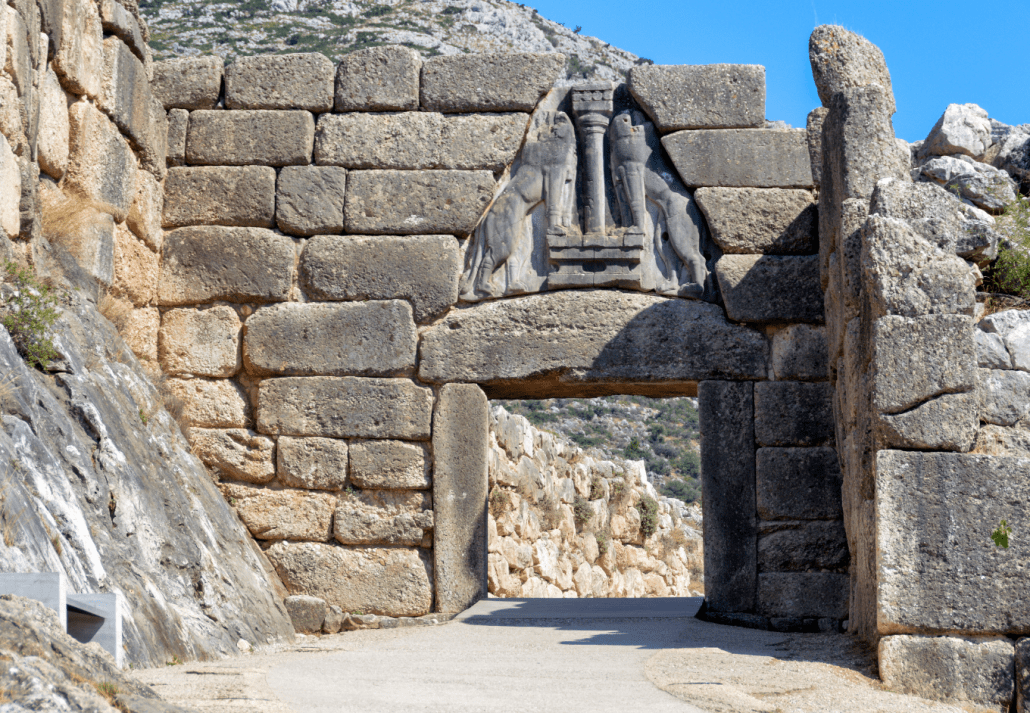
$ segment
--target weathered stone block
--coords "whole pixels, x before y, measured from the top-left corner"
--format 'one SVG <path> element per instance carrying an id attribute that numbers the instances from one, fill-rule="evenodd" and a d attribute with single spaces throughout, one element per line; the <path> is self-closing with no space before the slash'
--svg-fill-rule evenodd
<path id="1" fill-rule="evenodd" d="M 973 391 L 976 384 L 976 360 L 972 322 L 969 317 L 957 315 L 931 315 L 912 318 L 893 316 L 883 317 L 874 323 L 872 336 L 873 352 L 871 362 L 874 407 L 882 413 L 896 413 L 907 410 L 940 394 Z M 926 354 L 934 354 L 934 359 L 925 359 Z"/>
<path id="2" fill-rule="evenodd" d="M 985 455 L 1030 458 L 1030 431 L 1021 427 L 1002 427 L 991 425 L 985 425 L 977 432 L 975 449 L 978 454 Z"/>
<path id="3" fill-rule="evenodd" d="M 789 255 L 806 255 L 818 252 L 818 207 L 810 191 L 798 189 L 724 188 L 699 188 L 695 193 L 695 197 L 706 218 L 713 239 L 724 253 L 735 253 Z"/>
<path id="4" fill-rule="evenodd" d="M 761 128 L 765 121 L 765 67 L 758 65 L 710 64 L 706 65 L 647 65 L 630 68 L 628 89 L 661 132 L 687 129 Z"/>
<path id="5" fill-rule="evenodd" d="M 420 55 L 413 49 L 400 46 L 385 46 L 365 49 L 345 55 L 337 67 L 335 90 L 335 111 L 401 111 L 418 109 L 420 77 L 422 62 Z"/>
<path id="6" fill-rule="evenodd" d="M 6 138 L 0 133 L 0 181 L 4 187 L 0 192 L 0 228 L 7 237 L 13 239 L 19 235 L 21 224 L 20 208 L 21 188 L 21 175 L 18 160 Z"/>
<path id="7" fill-rule="evenodd" d="M 1030 374 L 1024 371 L 979 369 L 978 382 L 976 393 L 976 406 L 971 409 L 975 413 L 979 410 L 979 420 L 999 426 L 1012 426 L 1025 417 L 1030 409 Z"/>
<path id="8" fill-rule="evenodd" d="M 758 611 L 766 616 L 777 617 L 808 617 L 842 619 L 847 618 L 850 582 L 848 574 L 822 573 L 780 573 L 766 572 L 758 575 Z"/>
<path id="9" fill-rule="evenodd" d="M 183 109 L 170 109 L 167 115 L 168 128 L 167 143 L 167 166 L 181 166 L 185 164 L 185 149 L 188 124 L 189 112 Z"/>
<path id="10" fill-rule="evenodd" d="M 344 210 L 346 179 L 346 170 L 335 166 L 288 166 L 279 171 L 276 196 L 276 219 L 279 229 L 286 233 L 305 236 L 311 235 L 342 232 L 344 225 Z"/>
<path id="11" fill-rule="evenodd" d="M 138 22 L 132 14 L 116 0 L 100 0 L 100 11 L 102 26 L 105 32 L 112 33 L 121 39 L 141 62 L 145 62 L 149 51 Z"/>
<path id="12" fill-rule="evenodd" d="M 285 55 L 264 55 L 238 58 L 224 70 L 226 108 L 234 110 L 265 109 L 302 109 L 314 112 L 331 111 L 333 104 L 333 85 L 335 68 L 329 59 L 318 53 L 298 53 Z"/>
<path id="13" fill-rule="evenodd" d="M 429 438 L 433 395 L 432 389 L 419 386 L 409 380 L 347 377 L 301 377 L 268 379 L 261 383 L 259 399 L 258 431 L 281 435 L 374 438 L 396 438 L 408 440 L 425 440 Z"/>
<path id="14" fill-rule="evenodd" d="M 755 435 L 757 444 L 761 446 L 811 446 L 832 445 L 834 437 L 834 427 L 832 407 L 833 388 L 827 383 L 778 381 L 756 383 L 755 388 Z"/>
<path id="15" fill-rule="evenodd" d="M 729 320 L 750 322 L 823 322 L 823 293 L 820 285 L 818 256 L 788 257 L 752 255 L 725 255 L 716 262 L 715 270 Z"/>
<path id="16" fill-rule="evenodd" d="M 212 167 L 181 167 L 170 169 L 165 184 L 163 226 L 169 228 L 202 224 L 253 227 L 274 227 L 276 173 L 274 169 L 264 166 Z"/>
<path id="17" fill-rule="evenodd" d="M 865 38 L 838 25 L 823 25 L 816 28 L 810 36 L 809 47 L 809 57 L 819 97 L 824 106 L 829 106 L 833 95 L 847 89 L 875 84 L 883 88 L 888 98 L 887 111 L 892 115 L 895 111 L 890 75 L 881 50 Z"/>
<path id="18" fill-rule="evenodd" d="M 414 368 L 417 338 L 410 305 L 402 300 L 357 303 L 319 304 L 286 303 L 261 309 L 248 319 L 244 355 L 247 371 L 259 375 L 322 375 L 383 376 L 396 375 Z"/>
<path id="19" fill-rule="evenodd" d="M 146 362 L 157 362 L 157 345 L 161 316 L 157 307 L 148 307 L 140 309 L 135 309 L 128 313 L 120 330 L 119 334 L 139 360 Z"/>
<path id="20" fill-rule="evenodd" d="M 255 538 L 265 540 L 324 541 L 329 539 L 336 498 L 332 494 L 303 490 L 278 490 L 246 484 L 222 482 L 219 487 L 225 497 L 235 508 L 241 520 Z"/>
<path id="21" fill-rule="evenodd" d="M 188 374 L 201 376 L 228 377 L 237 374 L 241 367 L 240 347 L 242 323 L 234 308 L 218 305 L 203 310 L 191 309 L 173 309 L 164 313 L 159 338 L 159 355 L 163 373 L 175 375 Z"/>
<path id="22" fill-rule="evenodd" d="M 227 379 L 173 379 L 167 381 L 169 392 L 183 403 L 183 418 L 191 427 L 204 428 L 246 428 L 251 425 L 250 406 L 246 393 L 240 385 Z"/>
<path id="23" fill-rule="evenodd" d="M 278 439 L 277 462 L 278 478 L 284 485 L 301 488 L 339 491 L 347 484 L 349 449 L 347 441 L 328 438 L 294 438 L 283 436 Z"/>
<path id="24" fill-rule="evenodd" d="M 878 575 L 877 622 L 880 634 L 968 631 L 1004 634 L 1030 634 L 1030 601 L 1024 588 L 1030 541 L 1017 535 L 1030 529 L 1030 506 L 1023 495 L 1030 484 L 1030 461 L 1019 458 L 950 453 L 924 453 L 909 451 L 878 451 L 876 458 L 876 542 Z M 1004 518 L 1015 533 L 1006 550 L 995 545 L 990 536 Z"/>
<path id="25" fill-rule="evenodd" d="M 55 179 L 60 180 L 68 167 L 70 130 L 67 97 L 52 68 L 48 68 L 41 81 L 39 109 L 39 126 L 36 141 L 40 168 Z"/>
<path id="26" fill-rule="evenodd" d="M 660 383 L 685 382 L 716 378 L 759 379 L 767 375 L 767 347 L 763 334 L 727 322 L 720 308 L 704 303 L 641 294 L 604 291 L 576 291 L 535 295 L 509 300 L 486 302 L 451 314 L 422 334 L 420 378 L 433 383 L 464 381 L 491 384 L 493 393 L 516 380 L 523 396 L 535 380 L 545 393 L 585 391 L 612 382 Z"/>
<path id="27" fill-rule="evenodd" d="M 160 269 L 158 253 L 154 252 L 132 234 L 124 225 L 114 225 L 113 238 L 114 238 L 112 264 L 113 278 L 111 282 L 114 293 L 128 297 L 135 306 L 142 306 L 150 303 L 156 295 L 157 283 Z"/>
<path id="28" fill-rule="evenodd" d="M 266 110 L 224 111 L 191 111 L 186 146 L 186 162 L 193 165 L 261 165 L 274 166 L 305 165 L 311 162 L 314 140 L 314 118 L 309 111 Z"/>
<path id="29" fill-rule="evenodd" d="M 424 322 L 457 303 L 461 261 L 457 240 L 448 235 L 405 237 L 396 236 L 368 237 L 348 236 L 344 237 L 316 236 L 307 243 L 300 262 L 301 278 L 312 298 L 322 300 L 360 300 L 405 299 L 411 302 L 416 322 Z"/>
<path id="30" fill-rule="evenodd" d="M 413 171 L 373 170 L 369 171 L 354 171 L 349 174 L 345 211 L 345 225 L 347 232 L 361 234 L 393 233 L 400 234 L 452 233 L 461 236 L 470 234 L 492 198 L 495 185 L 493 174 L 488 171 Z"/>
<path id="31" fill-rule="evenodd" d="M 70 189 L 95 202 L 98 208 L 110 212 L 118 223 L 124 221 L 136 192 L 136 158 L 126 141 L 112 122 L 90 103 L 86 101 L 78 101 L 69 108 L 70 130 L 69 165 L 63 188 Z"/>
<path id="32" fill-rule="evenodd" d="M 137 190 L 128 214 L 126 223 L 130 230 L 152 250 L 160 251 L 163 244 L 164 235 L 162 227 L 162 218 L 164 199 L 163 185 L 149 171 L 140 171 L 137 175 Z"/>
<path id="33" fill-rule="evenodd" d="M 359 441 L 351 444 L 350 451 L 351 463 L 350 476 L 353 483 L 359 487 L 370 489 L 428 489 L 432 483 L 429 452 L 424 444 L 399 441 Z"/>
<path id="34" fill-rule="evenodd" d="M 364 490 L 351 493 L 346 491 L 340 495 L 334 519 L 334 537 L 339 543 L 354 545 L 373 544 L 418 546 L 433 530 L 433 503 L 429 493 L 413 491 L 379 491 Z"/>
<path id="35" fill-rule="evenodd" d="M 430 612 L 433 603 L 432 566 L 429 553 L 417 548 L 382 548 L 370 547 L 348 548 L 333 544 L 276 542 L 265 552 L 288 590 L 316 596 L 349 612 L 357 611 L 386 616 L 421 616 Z"/>
<path id="36" fill-rule="evenodd" d="M 166 109 L 206 110 L 214 108 L 218 101 L 221 90 L 223 71 L 223 60 L 218 55 L 175 59 L 154 63 L 152 90 L 154 94 Z"/>
<path id="37" fill-rule="evenodd" d="M 446 384 L 441 388 L 433 419 L 433 497 L 435 512 L 434 554 L 435 558 L 436 608 L 442 612 L 460 612 L 487 596 L 487 506 L 489 439 L 489 406 L 485 395 L 477 386 L 469 384 Z"/>
<path id="38" fill-rule="evenodd" d="M 814 182 L 817 187 L 821 185 L 823 160 L 822 155 L 822 131 L 823 123 L 828 112 L 828 108 L 820 106 L 809 113 L 806 123 L 806 130 L 811 168 Z"/>
<path id="39" fill-rule="evenodd" d="M 842 517 L 842 477 L 836 450 L 828 447 L 806 448 L 777 448 L 759 448 L 756 455 L 757 511 L 762 520 L 800 520 L 837 519 Z"/>
<path id="40" fill-rule="evenodd" d="M 116 228 L 115 220 L 110 214 L 82 204 L 75 205 L 77 199 L 73 197 L 64 207 L 72 206 L 74 220 L 67 221 L 58 235 L 79 266 L 88 274 L 108 288 L 113 284 Z"/>
<path id="41" fill-rule="evenodd" d="M 720 612 L 751 612 L 756 606 L 757 540 L 755 474 L 754 410 L 753 386 L 750 382 L 702 381 L 698 387 L 702 468 L 702 487 L 705 493 L 702 504 L 707 546 L 704 550 L 705 593 L 708 609 Z"/>
<path id="42" fill-rule="evenodd" d="M 774 333 L 771 348 L 771 364 L 776 380 L 821 380 L 828 377 L 827 361 L 828 357 L 828 348 L 825 328 L 821 326 L 812 326 L 804 324 L 797 324 L 788 326 Z"/>
<path id="43" fill-rule="evenodd" d="M 704 130 L 679 132 L 663 136 L 662 143 L 686 186 L 810 188 L 814 186 L 805 130 L 732 129 L 728 130 Z"/>
<path id="44" fill-rule="evenodd" d="M 849 562 L 849 552 L 846 534 L 842 520 L 826 521 L 790 522 L 760 522 L 757 549 L 759 572 L 773 572 L 823 570 L 845 570 Z"/>
<path id="45" fill-rule="evenodd" d="M 275 478 L 275 442 L 248 429 L 216 429 L 190 428 L 189 433 L 189 440 L 195 454 L 207 465 L 218 470 L 224 479 L 253 483 L 265 483 Z"/>
<path id="46" fill-rule="evenodd" d="M 304 634 L 320 634 L 328 612 L 329 608 L 325 601 L 319 598 L 305 595 L 295 595 L 284 598 L 283 602 L 296 632 Z"/>
<path id="47" fill-rule="evenodd" d="M 944 394 L 925 402 L 914 408 L 897 414 L 874 414 L 873 419 L 878 430 L 881 447 L 909 449 L 970 451 L 976 441 L 979 422 L 982 417 L 975 393 L 968 392 L 957 394 Z"/>
<path id="48" fill-rule="evenodd" d="M 155 126 L 152 110 L 152 97 L 150 85 L 144 65 L 121 39 L 113 35 L 104 41 L 104 62 L 102 91 L 97 100 L 98 107 L 108 115 L 125 135 L 140 149 L 142 156 L 152 165 L 165 164 L 165 151 L 158 149 L 158 144 L 164 147 L 166 132 L 165 126 Z M 160 109 L 160 121 L 164 123 L 164 111 Z"/>
<path id="49" fill-rule="evenodd" d="M 34 68 L 33 51 L 29 43 L 29 31 L 22 14 L 14 7 L 5 7 L 0 8 L 6 16 L 6 31 L 3 38 L 7 56 L 3 68 L 13 81 L 17 88 L 19 97 L 26 102 L 31 101 L 33 86 L 33 78 L 32 73 Z"/>
<path id="50" fill-rule="evenodd" d="M 53 68 L 64 81 L 64 85 L 72 92 L 95 98 L 100 94 L 102 81 L 103 53 L 103 31 L 99 10 L 96 3 L 61 0 L 50 33 L 54 47 Z"/>
<path id="51" fill-rule="evenodd" d="M 166 235 L 158 299 L 162 305 L 196 304 L 222 299 L 233 302 L 272 302 L 287 300 L 292 282 L 294 258 L 294 246 L 291 239 L 260 228 L 233 228 L 198 226 L 171 231 Z"/>
<path id="52" fill-rule="evenodd" d="M 878 646 L 879 673 L 887 688 L 902 693 L 928 698 L 989 707 L 1000 712 L 1008 711 L 1015 691 L 1014 651 L 1012 643 L 1002 637 L 971 637 L 889 636 L 881 639 Z"/>
<path id="53" fill-rule="evenodd" d="M 490 111 L 532 111 L 538 102 L 554 84 L 564 70 L 566 57 L 562 54 L 490 53 L 431 57 L 424 62 L 421 69 L 421 105 L 424 110 L 445 112 Z"/>

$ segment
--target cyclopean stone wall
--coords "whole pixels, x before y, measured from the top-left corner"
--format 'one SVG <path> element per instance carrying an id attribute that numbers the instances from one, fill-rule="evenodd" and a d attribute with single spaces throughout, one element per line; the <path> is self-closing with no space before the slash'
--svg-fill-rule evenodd
<path id="1" fill-rule="evenodd" d="M 461 610 L 487 593 L 487 398 L 630 393 L 700 395 L 705 454 L 734 450 L 732 459 L 705 455 L 708 608 L 713 615 L 741 615 L 752 625 L 836 629 L 847 616 L 847 566 L 825 355 L 817 213 L 806 131 L 766 126 L 764 68 L 753 66 L 639 67 L 624 84 L 551 89 L 563 64 L 555 55 L 478 55 L 421 59 L 407 48 L 385 47 L 352 54 L 337 67 L 319 54 L 247 58 L 225 68 L 207 57 L 156 64 L 154 86 L 170 117 L 159 296 L 161 324 L 151 348 L 186 405 L 194 445 L 292 593 L 316 596 L 342 608 L 400 617 Z"/>

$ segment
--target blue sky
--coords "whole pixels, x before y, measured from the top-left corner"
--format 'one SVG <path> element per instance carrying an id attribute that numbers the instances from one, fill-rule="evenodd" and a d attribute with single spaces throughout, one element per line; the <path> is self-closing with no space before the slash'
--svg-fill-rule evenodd
<path id="1" fill-rule="evenodd" d="M 767 80 L 767 116 L 803 128 L 808 111 L 819 105 L 807 55 L 808 37 L 816 24 L 840 24 L 868 38 L 884 52 L 892 78 L 898 111 L 894 118 L 896 135 L 911 142 L 924 138 L 949 103 L 977 103 L 993 117 L 1008 124 L 1030 123 L 1030 51 L 1026 40 L 1030 29 L 1030 0 L 996 0 L 984 3 L 941 0 L 841 2 L 828 0 L 689 2 L 682 0 L 650 0 L 646 2 L 615 2 L 611 0 L 537 0 L 528 3 L 545 17 L 573 28 L 581 24 L 583 34 L 591 35 L 660 64 L 748 63 L 765 65 Z"/>

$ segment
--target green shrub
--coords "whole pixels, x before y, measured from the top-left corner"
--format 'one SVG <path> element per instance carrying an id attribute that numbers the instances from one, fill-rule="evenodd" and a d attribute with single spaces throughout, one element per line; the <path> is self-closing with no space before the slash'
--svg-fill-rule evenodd
<path id="1" fill-rule="evenodd" d="M 607 554 L 610 548 L 610 544 L 611 540 L 610 535 L 606 532 L 599 532 L 594 535 L 598 545 L 599 556 L 603 556 Z"/>
<path id="2" fill-rule="evenodd" d="M 361 13 L 365 17 L 370 18 L 377 17 L 381 17 L 386 15 L 392 13 L 393 9 L 388 6 L 375 6 Z"/>
<path id="3" fill-rule="evenodd" d="M 4 264 L 5 276 L 3 280 L 13 286 L 17 293 L 7 301 L 0 318 L 0 323 L 6 328 L 19 352 L 29 364 L 44 369 L 58 354 L 49 334 L 60 315 L 57 306 L 58 302 L 50 287 L 41 283 L 30 270 L 19 268 L 16 263 L 9 261 Z"/>
<path id="4" fill-rule="evenodd" d="M 1022 196 L 1017 196 L 1017 200 L 1007 206 L 999 222 L 999 228 L 1008 236 L 1009 244 L 1000 245 L 998 257 L 985 276 L 985 289 L 995 292 L 1014 295 L 1025 298 L 1030 298 L 1030 200 Z"/>
<path id="5" fill-rule="evenodd" d="M 658 521 L 658 502 L 652 497 L 645 495 L 640 502 L 639 507 L 641 522 L 640 528 L 643 539 L 646 539 L 654 534 L 657 529 Z"/>
<path id="6" fill-rule="evenodd" d="M 603 498 L 604 494 L 604 488 L 600 478 L 594 478 L 591 484 L 591 488 L 589 496 L 590 500 L 595 500 Z"/>
<path id="7" fill-rule="evenodd" d="M 593 510 L 588 501 L 581 496 L 577 496 L 573 505 L 573 511 L 575 523 L 577 528 L 581 528 L 589 522 L 593 515 Z"/>

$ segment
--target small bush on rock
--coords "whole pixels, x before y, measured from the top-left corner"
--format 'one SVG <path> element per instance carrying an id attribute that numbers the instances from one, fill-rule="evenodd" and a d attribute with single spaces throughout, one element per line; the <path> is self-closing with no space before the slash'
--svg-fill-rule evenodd
<path id="1" fill-rule="evenodd" d="M 1007 235 L 1008 239 L 1000 245 L 998 257 L 985 276 L 985 289 L 995 292 L 1014 295 L 1025 298 L 1030 298 L 1030 199 L 1018 195 L 1016 200 L 1008 205 L 999 221 L 999 230 Z"/>
<path id="2" fill-rule="evenodd" d="M 495 487 L 490 496 L 489 501 L 489 509 L 491 514 L 496 519 L 511 506 L 511 493 L 505 490 Z"/>
<path id="3" fill-rule="evenodd" d="M 6 328 L 19 352 L 29 364 L 44 370 L 58 355 L 49 333 L 59 317 L 58 302 L 50 287 L 40 282 L 30 270 L 19 268 L 16 263 L 8 261 L 4 266 L 4 281 L 13 288 L 5 298 L 5 303 L 0 310 L 0 323 Z"/>
<path id="4" fill-rule="evenodd" d="M 606 532 L 595 533 L 595 538 L 598 545 L 599 556 L 603 557 L 609 552 L 611 541 L 610 535 Z"/>
<path id="5" fill-rule="evenodd" d="M 640 528 L 642 537 L 646 539 L 652 536 L 657 529 L 658 523 L 658 501 L 646 494 L 641 500 L 639 506 L 641 521 Z"/>
<path id="6" fill-rule="evenodd" d="M 574 518 L 577 528 L 581 528 L 587 524 L 593 515 L 593 511 L 588 501 L 580 496 L 577 496 L 574 502 L 573 507 Z"/>

